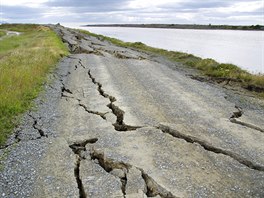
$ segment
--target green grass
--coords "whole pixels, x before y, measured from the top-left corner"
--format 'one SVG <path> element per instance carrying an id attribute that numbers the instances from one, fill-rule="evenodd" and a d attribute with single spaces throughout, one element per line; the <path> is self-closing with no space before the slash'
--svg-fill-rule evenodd
<path id="1" fill-rule="evenodd" d="M 3 30 L 0 30 L 0 37 L 7 35 L 5 34 L 7 33 Z"/>
<path id="2" fill-rule="evenodd" d="M 1 26 L 0 24 L 0 29 L 5 30 L 13 31 L 22 32 L 32 32 L 30 31 L 35 30 L 39 28 L 40 28 L 44 27 L 36 24 L 2 24 Z"/>
<path id="3" fill-rule="evenodd" d="M 9 30 L 21 32 L 23 33 L 18 36 L 6 37 L 2 40 L 0 40 L 0 116 L 0 145 L 4 144 L 9 135 L 13 130 L 15 126 L 19 123 L 19 115 L 20 115 L 27 110 L 32 107 L 32 101 L 39 93 L 42 89 L 42 86 L 46 79 L 47 73 L 51 72 L 60 58 L 68 53 L 66 47 L 53 31 L 46 27 L 37 25 L 18 25 L 0 25 L 0 30 Z"/>
<path id="4" fill-rule="evenodd" d="M 203 59 L 194 55 L 181 52 L 170 51 L 162 49 L 150 47 L 140 42 L 124 42 L 118 39 L 112 38 L 105 36 L 92 33 L 84 30 L 80 30 L 80 32 L 99 38 L 99 39 L 108 41 L 116 45 L 123 47 L 128 47 L 138 49 L 144 51 L 150 52 L 158 55 L 162 55 L 172 61 L 179 62 L 190 67 L 198 69 L 202 74 L 207 76 L 213 79 L 225 78 L 234 80 L 239 81 L 241 86 L 245 88 L 251 86 L 259 88 L 264 90 L 264 75 L 262 74 L 255 75 L 248 72 L 242 69 L 235 65 L 231 64 L 227 64 L 219 63 L 212 59 Z M 260 95 L 264 97 L 264 92 Z"/>

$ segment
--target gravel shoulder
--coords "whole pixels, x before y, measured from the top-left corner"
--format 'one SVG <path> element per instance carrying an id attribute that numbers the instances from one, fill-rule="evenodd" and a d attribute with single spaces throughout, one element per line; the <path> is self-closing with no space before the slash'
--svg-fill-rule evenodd
<path id="1" fill-rule="evenodd" d="M 50 75 L 51 82 L 46 87 L 46 91 L 36 100 L 37 110 L 26 113 L 23 121 L 5 147 L 0 150 L 1 158 L 0 197 L 93 197 L 97 198 L 120 197 L 134 198 L 145 197 L 264 197 L 264 173 L 264 114 L 263 101 L 235 93 L 213 84 L 198 81 L 190 78 L 190 71 L 153 55 L 115 46 L 109 43 L 57 25 L 52 27 L 68 46 L 72 54 L 62 59 L 54 73 Z"/>

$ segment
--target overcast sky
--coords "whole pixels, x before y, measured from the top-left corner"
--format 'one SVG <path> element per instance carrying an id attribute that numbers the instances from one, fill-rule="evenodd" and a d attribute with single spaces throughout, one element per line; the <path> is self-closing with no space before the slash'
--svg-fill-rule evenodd
<path id="1" fill-rule="evenodd" d="M 204 24 L 219 24 L 246 25 L 259 24 L 264 25 L 264 0 L 0 0 L 1 8 L 0 7 L 1 22 L 16 23 L 80 23 L 84 24 L 111 23 L 151 23 Z"/>

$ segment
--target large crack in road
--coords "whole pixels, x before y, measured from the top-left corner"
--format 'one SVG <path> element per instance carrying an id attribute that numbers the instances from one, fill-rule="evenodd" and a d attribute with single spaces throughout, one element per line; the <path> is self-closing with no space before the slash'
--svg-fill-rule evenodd
<path id="1" fill-rule="evenodd" d="M 84 198 L 87 197 L 86 195 L 82 181 L 80 178 L 80 164 L 81 160 L 84 160 L 85 158 L 82 154 L 81 152 L 86 150 L 85 146 L 88 144 L 93 144 L 97 142 L 98 140 L 97 138 L 93 138 L 93 139 L 84 140 L 82 141 L 76 142 L 70 145 L 69 146 L 76 155 L 76 160 L 75 165 L 76 165 L 74 169 L 74 173 L 76 178 L 76 181 L 78 186 L 80 198 Z"/>
<path id="2" fill-rule="evenodd" d="M 91 81 L 98 86 L 98 91 L 103 97 L 108 98 L 110 102 L 107 106 L 112 112 L 116 117 L 116 121 L 113 125 L 117 131 L 128 131 L 135 130 L 139 128 L 141 128 L 141 126 L 131 126 L 124 123 L 124 116 L 125 112 L 113 103 L 117 100 L 116 99 L 115 97 L 110 95 L 106 93 L 105 92 L 102 87 L 102 84 L 96 81 L 96 80 L 92 75 L 90 69 L 88 72 L 89 77 L 93 80 Z"/>
<path id="3" fill-rule="evenodd" d="M 213 152 L 219 154 L 217 153 L 222 154 L 230 157 L 249 168 L 260 171 L 264 171 L 264 166 L 259 165 L 247 159 L 242 157 L 231 151 L 225 150 L 221 148 L 218 148 L 211 144 L 205 141 L 193 136 L 186 135 L 177 130 L 161 124 L 157 128 L 161 130 L 165 133 L 167 133 L 173 136 L 173 137 L 182 139 L 189 143 L 197 143 L 202 146 L 205 150 Z"/>
<path id="4" fill-rule="evenodd" d="M 264 132 L 264 128 L 259 127 L 253 124 L 246 122 L 244 122 L 237 119 L 241 117 L 242 117 L 243 113 L 243 112 L 242 108 L 235 106 L 235 107 L 238 111 L 233 112 L 233 114 L 230 118 L 230 120 L 229 118 L 230 122 L 244 126 L 258 131 L 263 132 Z"/>
<path id="5" fill-rule="evenodd" d="M 172 64 L 157 56 L 152 62 L 152 55 L 127 48 L 121 48 L 110 43 L 61 26 L 51 26 L 68 46 L 72 54 L 64 58 L 53 75 L 53 83 L 47 85 L 47 100 L 39 99 L 39 110 L 25 114 L 25 122 L 16 130 L 18 131 L 0 151 L 4 153 L 11 152 L 6 158 L 4 170 L 0 174 L 0 196 L 5 197 L 91 197 L 97 198 L 120 197 L 132 198 L 159 197 L 163 198 L 186 197 L 264 197 L 264 157 L 263 134 L 264 110 L 246 97 L 234 95 L 228 101 L 224 89 L 202 82 L 197 82 L 190 77 L 189 71 Z M 26 182 L 22 178 L 28 178 Z"/>

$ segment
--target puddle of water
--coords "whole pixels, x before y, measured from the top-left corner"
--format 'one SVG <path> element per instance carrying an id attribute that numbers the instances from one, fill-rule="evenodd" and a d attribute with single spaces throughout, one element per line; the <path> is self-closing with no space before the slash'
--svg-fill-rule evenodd
<path id="1" fill-rule="evenodd" d="M 10 36 L 14 35 L 18 35 L 17 36 L 21 34 L 20 32 L 11 31 L 7 31 L 7 35 L 12 35 Z"/>

